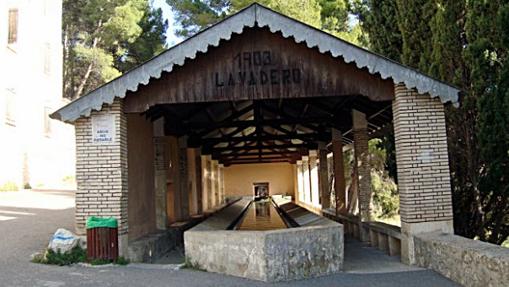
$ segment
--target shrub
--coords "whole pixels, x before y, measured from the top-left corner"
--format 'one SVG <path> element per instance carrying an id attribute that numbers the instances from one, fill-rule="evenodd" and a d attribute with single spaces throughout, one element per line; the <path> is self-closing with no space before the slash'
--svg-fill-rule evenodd
<path id="1" fill-rule="evenodd" d="M 75 246 L 70 252 L 62 253 L 60 251 L 56 252 L 48 248 L 44 253 L 35 254 L 31 261 L 31 262 L 36 263 L 55 265 L 62 266 L 69 265 L 81 262 L 88 262 L 87 258 L 86 249 L 81 248 L 80 246 Z M 103 265 L 112 263 L 119 265 L 125 265 L 129 264 L 129 260 L 128 260 L 123 257 L 119 257 L 118 259 L 113 262 L 111 260 L 103 259 L 95 259 L 88 261 L 92 265 Z"/>
<path id="2" fill-rule="evenodd" d="M 381 218 L 391 218 L 399 213 L 399 195 L 396 184 L 394 182 L 391 178 L 382 174 L 375 172 L 371 173 L 372 182 L 373 196 L 373 200 L 375 211 L 377 216 Z"/>
<path id="3" fill-rule="evenodd" d="M 79 246 L 75 246 L 70 252 L 62 253 L 60 251 L 56 252 L 50 249 L 47 249 L 44 254 L 36 255 L 32 260 L 32 262 L 45 264 L 56 265 L 61 266 L 68 265 L 80 262 L 85 262 L 87 258 L 85 250 Z"/>
<path id="4" fill-rule="evenodd" d="M 1 185 L 0 186 L 0 191 L 18 191 L 19 189 L 19 188 L 16 183 L 12 182 L 13 181 L 8 181 Z"/>

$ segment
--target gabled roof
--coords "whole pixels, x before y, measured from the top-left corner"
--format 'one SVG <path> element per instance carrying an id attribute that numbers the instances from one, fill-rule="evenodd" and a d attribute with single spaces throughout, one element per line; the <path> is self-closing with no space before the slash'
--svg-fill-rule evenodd
<path id="1" fill-rule="evenodd" d="M 194 59 L 198 52 L 206 53 L 210 45 L 217 47 L 221 40 L 229 40 L 233 33 L 241 34 L 245 27 L 268 27 L 272 33 L 281 32 L 284 38 L 293 37 L 296 43 L 304 43 L 310 48 L 317 47 L 321 53 L 329 53 L 334 57 L 342 57 L 346 63 L 354 63 L 359 68 L 365 68 L 372 74 L 378 74 L 384 79 L 392 78 L 394 83 L 404 83 L 407 88 L 414 88 L 421 94 L 429 93 L 433 97 L 439 97 L 442 103 L 451 103 L 457 106 L 459 102 L 459 89 L 421 73 L 413 69 L 377 54 L 364 49 L 267 8 L 255 3 L 175 46 L 148 61 L 63 107 L 51 115 L 52 118 L 68 122 L 72 122 L 83 116 L 89 116 L 92 110 L 101 110 L 103 104 L 112 104 L 115 98 L 125 98 L 127 91 L 136 91 L 140 84 L 147 85 L 152 78 L 160 78 L 162 72 L 171 72 L 175 65 L 183 65 L 186 59 Z"/>

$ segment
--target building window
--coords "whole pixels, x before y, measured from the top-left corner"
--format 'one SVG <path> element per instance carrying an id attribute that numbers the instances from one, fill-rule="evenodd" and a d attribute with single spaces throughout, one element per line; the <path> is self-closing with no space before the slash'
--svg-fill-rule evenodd
<path id="1" fill-rule="evenodd" d="M 51 132 L 51 120 L 49 116 L 51 112 L 51 108 L 47 107 L 45 107 L 44 110 L 44 117 L 43 121 L 44 125 L 44 135 L 48 137 L 50 136 Z"/>
<path id="2" fill-rule="evenodd" d="M 8 18 L 8 44 L 13 44 L 17 43 L 18 37 L 18 9 L 9 9 Z"/>
<path id="3" fill-rule="evenodd" d="M 15 96 L 16 94 L 14 89 L 7 89 L 6 94 L 5 101 L 6 99 L 5 110 L 5 122 L 7 125 L 14 126 L 16 125 L 15 116 Z"/>
<path id="4" fill-rule="evenodd" d="M 51 47 L 49 43 L 45 43 L 43 50 L 44 50 L 44 72 L 46 75 L 50 75 L 51 71 Z"/>

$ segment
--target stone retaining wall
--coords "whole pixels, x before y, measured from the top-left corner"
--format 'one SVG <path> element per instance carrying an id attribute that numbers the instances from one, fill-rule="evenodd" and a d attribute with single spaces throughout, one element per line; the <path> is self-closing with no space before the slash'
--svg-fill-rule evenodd
<path id="1" fill-rule="evenodd" d="M 334 226 L 320 226 L 267 231 L 188 231 L 184 233 L 186 259 L 191 266 L 209 271 L 258 280 L 273 282 L 307 278 L 334 273 L 341 271 L 343 263 L 343 235 L 342 226 L 338 224 Z"/>
<path id="2" fill-rule="evenodd" d="M 312 213 L 295 205 L 285 205 L 289 216 L 303 227 L 265 231 L 235 231 L 225 230 L 242 212 L 249 204 L 248 200 L 242 199 L 198 225 L 184 233 L 184 244 L 187 263 L 193 267 L 199 269 L 257 280 L 272 282 L 308 278 L 335 273 L 342 270 L 344 254 L 344 238 L 342 225 Z"/>
<path id="3" fill-rule="evenodd" d="M 508 286 L 509 282 L 509 249 L 488 243 L 477 241 L 454 235 L 439 233 L 428 233 L 415 236 L 414 240 L 415 246 L 416 263 L 420 266 L 432 269 L 451 279 L 467 287 L 485 287 Z"/>

